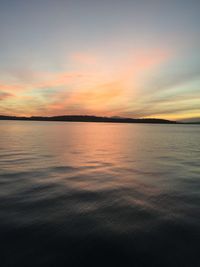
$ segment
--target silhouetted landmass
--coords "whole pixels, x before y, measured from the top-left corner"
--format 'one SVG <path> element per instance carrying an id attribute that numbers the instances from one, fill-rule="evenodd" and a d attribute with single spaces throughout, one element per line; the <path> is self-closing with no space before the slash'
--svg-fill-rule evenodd
<path id="1" fill-rule="evenodd" d="M 174 124 L 179 122 L 169 120 L 152 118 L 136 119 L 131 118 L 113 117 L 101 117 L 97 116 L 79 115 L 66 115 L 60 116 L 44 117 L 40 116 L 24 117 L 10 116 L 0 115 L 0 120 L 10 120 L 37 121 L 60 121 L 87 122 L 101 122 L 120 123 L 150 123 L 169 124 Z"/>
<path id="2" fill-rule="evenodd" d="M 195 124 L 200 125 L 200 121 L 196 121 L 192 122 L 182 122 L 182 124 Z"/>

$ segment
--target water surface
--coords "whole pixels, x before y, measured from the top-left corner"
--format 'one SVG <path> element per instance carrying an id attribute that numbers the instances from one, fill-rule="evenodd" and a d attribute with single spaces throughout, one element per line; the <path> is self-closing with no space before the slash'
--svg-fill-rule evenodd
<path id="1" fill-rule="evenodd" d="M 1 261 L 1 266 L 112 266 L 190 266 L 200 266 L 200 214 L 199 210 L 200 200 L 200 127 L 196 125 L 160 125 L 138 124 L 90 123 L 56 122 L 0 121 L 0 231 L 1 241 L 0 245 Z"/>

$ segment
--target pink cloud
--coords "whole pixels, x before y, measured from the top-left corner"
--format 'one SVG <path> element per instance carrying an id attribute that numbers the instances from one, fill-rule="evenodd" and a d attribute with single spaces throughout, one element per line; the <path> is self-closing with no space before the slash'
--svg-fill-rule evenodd
<path id="1" fill-rule="evenodd" d="M 24 112 L 30 113 L 30 109 L 33 114 L 41 111 L 47 115 L 49 114 L 80 113 L 85 112 L 104 115 L 116 112 L 114 115 L 130 107 L 135 100 L 138 93 L 141 92 L 140 82 L 143 82 L 145 73 L 150 73 L 157 68 L 171 56 L 169 52 L 164 50 L 141 51 L 137 53 L 133 53 L 124 58 L 118 57 L 114 61 L 106 58 L 100 58 L 98 54 L 94 55 L 85 53 L 75 53 L 71 55 L 71 63 L 75 70 L 58 72 L 47 72 L 21 71 L 19 76 L 20 80 L 20 84 L 0 84 L 0 90 L 8 94 L 15 92 L 15 101 L 14 105 L 16 110 L 20 107 L 24 107 Z M 40 90 L 52 89 L 51 94 L 42 94 Z M 2 99 L 6 99 L 5 95 Z M 34 89 L 41 89 L 38 91 Z"/>
<path id="2" fill-rule="evenodd" d="M 0 101 L 4 100 L 11 97 L 14 97 L 14 95 L 10 93 L 4 92 L 0 92 Z"/>

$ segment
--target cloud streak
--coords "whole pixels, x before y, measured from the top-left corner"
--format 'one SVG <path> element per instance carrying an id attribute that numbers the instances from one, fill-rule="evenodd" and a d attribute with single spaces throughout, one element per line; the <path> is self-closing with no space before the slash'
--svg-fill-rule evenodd
<path id="1" fill-rule="evenodd" d="M 160 117 L 167 118 L 185 116 L 184 111 L 189 114 L 195 110 L 198 116 L 198 105 L 195 101 L 200 95 L 196 93 L 198 84 L 194 86 L 188 82 L 198 76 L 198 71 L 181 72 L 172 77 L 161 79 L 160 70 L 165 69 L 167 64 L 177 58 L 173 50 L 174 49 L 158 48 L 141 50 L 113 58 L 108 63 L 108 58 L 92 53 L 76 52 L 69 56 L 68 60 L 71 67 L 69 71 L 65 69 L 58 71 L 38 71 L 23 69 L 7 72 L 6 77 L 7 83 L 4 82 L 5 77 L 0 77 L 2 81 L 0 84 L 0 99 L 3 103 L 0 107 L 0 113 L 10 113 L 14 115 L 50 115 L 73 114 L 91 114 L 111 116 L 148 117 Z"/>

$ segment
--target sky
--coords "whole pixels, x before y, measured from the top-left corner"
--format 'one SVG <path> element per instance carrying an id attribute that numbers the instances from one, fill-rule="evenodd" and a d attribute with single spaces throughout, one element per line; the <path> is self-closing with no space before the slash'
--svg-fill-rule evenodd
<path id="1" fill-rule="evenodd" d="M 200 15 L 200 0 L 109 0 L 9 0 L 0 0 L 0 115 L 45 116 L 74 114 L 106 116 L 119 116 L 137 118 L 150 117 L 177 120 L 195 120 L 200 118 Z"/>

